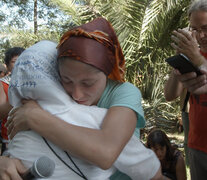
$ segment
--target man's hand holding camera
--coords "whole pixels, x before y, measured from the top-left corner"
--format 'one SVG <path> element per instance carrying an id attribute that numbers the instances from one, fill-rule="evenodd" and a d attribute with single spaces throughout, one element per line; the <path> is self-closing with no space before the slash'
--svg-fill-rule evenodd
<path id="1" fill-rule="evenodd" d="M 200 52 L 200 49 L 196 40 L 196 36 L 195 32 L 191 32 L 186 30 L 187 29 L 178 29 L 177 31 L 173 31 L 173 35 L 171 37 L 173 41 L 174 42 L 170 45 L 175 49 L 177 53 L 181 53 L 188 57 L 194 65 L 198 67 L 202 73 L 202 75 L 198 76 L 194 72 L 183 74 L 176 70 L 175 69 L 174 74 L 178 80 L 182 83 L 184 88 L 187 88 L 190 93 L 195 94 L 203 94 L 207 93 L 207 63 L 205 59 Z"/>

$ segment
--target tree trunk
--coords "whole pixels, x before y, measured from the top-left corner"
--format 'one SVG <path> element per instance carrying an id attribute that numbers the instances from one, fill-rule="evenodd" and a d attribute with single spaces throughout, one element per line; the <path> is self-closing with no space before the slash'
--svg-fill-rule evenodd
<path id="1" fill-rule="evenodd" d="M 34 34 L 38 33 L 37 32 L 38 27 L 37 22 L 37 0 L 34 0 Z"/>

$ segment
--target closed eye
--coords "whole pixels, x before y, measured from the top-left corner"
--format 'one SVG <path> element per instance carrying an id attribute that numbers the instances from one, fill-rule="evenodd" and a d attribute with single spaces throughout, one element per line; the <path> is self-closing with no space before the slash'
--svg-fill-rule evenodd
<path id="1" fill-rule="evenodd" d="M 71 83 L 73 82 L 69 79 L 64 77 L 61 77 L 61 81 L 64 83 L 68 83 L 66 84 Z"/>
<path id="2" fill-rule="evenodd" d="M 83 82 L 82 85 L 86 87 L 90 87 L 94 85 L 94 83 L 92 82 Z"/>
<path id="3" fill-rule="evenodd" d="M 83 82 L 82 80 L 82 85 L 86 87 L 90 87 L 94 85 L 95 84 L 97 80 L 84 80 Z"/>

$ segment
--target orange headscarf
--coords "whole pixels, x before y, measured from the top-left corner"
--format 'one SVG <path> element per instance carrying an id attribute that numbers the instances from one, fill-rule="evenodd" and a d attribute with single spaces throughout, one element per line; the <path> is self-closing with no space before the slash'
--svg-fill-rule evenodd
<path id="1" fill-rule="evenodd" d="M 58 58 L 63 57 L 70 57 L 93 66 L 99 69 L 105 73 L 109 78 L 113 80 L 117 80 L 121 82 L 124 82 L 125 65 L 125 61 L 119 42 L 115 33 L 110 23 L 106 19 L 102 18 L 98 18 L 86 24 L 84 24 L 71 30 L 70 30 L 63 35 L 58 46 L 57 45 L 58 53 Z"/>

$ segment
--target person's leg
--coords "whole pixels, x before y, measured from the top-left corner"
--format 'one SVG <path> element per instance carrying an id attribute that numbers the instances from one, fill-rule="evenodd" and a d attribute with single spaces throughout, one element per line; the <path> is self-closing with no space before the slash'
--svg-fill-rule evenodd
<path id="1" fill-rule="evenodd" d="M 189 116 L 187 112 L 182 111 L 182 120 L 184 131 L 184 144 L 185 158 L 185 162 L 188 167 L 189 165 L 189 157 L 188 152 L 189 154 L 188 149 L 188 141 L 189 125 Z"/>
<path id="2" fill-rule="evenodd" d="M 207 153 L 205 153 L 201 151 L 190 148 L 189 149 L 189 161 L 191 177 L 191 180 L 206 180 L 207 174 Z"/>

